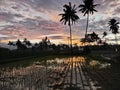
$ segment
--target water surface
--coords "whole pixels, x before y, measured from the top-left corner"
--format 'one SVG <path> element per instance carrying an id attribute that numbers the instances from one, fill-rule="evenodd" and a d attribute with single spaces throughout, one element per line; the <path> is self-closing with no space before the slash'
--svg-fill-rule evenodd
<path id="1" fill-rule="evenodd" d="M 7 64 L 3 65 L 0 66 L 0 90 L 94 90 L 101 89 L 102 88 L 100 82 L 99 84 L 99 80 L 94 79 L 94 78 L 92 75 L 92 70 L 98 68 L 96 69 L 101 69 L 110 67 L 111 65 L 108 63 L 100 63 L 99 61 L 93 60 L 92 60 L 88 63 L 87 64 L 85 58 L 81 56 L 77 57 L 73 57 L 61 58 L 57 58 L 49 60 L 50 59 L 42 61 L 38 59 L 34 61 L 30 62 L 28 61 L 30 60 L 20 62 Z M 94 76 L 94 73 L 93 74 Z"/>

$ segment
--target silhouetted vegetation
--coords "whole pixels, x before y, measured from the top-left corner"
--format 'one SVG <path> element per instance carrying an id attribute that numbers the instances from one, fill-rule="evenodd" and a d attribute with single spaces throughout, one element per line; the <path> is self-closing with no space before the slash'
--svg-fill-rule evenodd
<path id="1" fill-rule="evenodd" d="M 90 43 L 88 44 L 96 42 L 99 43 L 100 39 L 101 41 L 100 37 L 97 36 L 99 35 L 94 32 L 90 33 L 92 34 L 87 34 L 86 37 L 81 39 L 81 42 L 84 43 Z"/>
<path id="2" fill-rule="evenodd" d="M 66 25 L 68 22 L 68 25 L 70 29 L 70 41 L 71 53 L 72 51 L 72 36 L 71 25 L 75 23 L 79 18 L 76 13 L 77 13 L 76 9 L 77 9 L 75 5 L 72 6 L 70 1 L 68 6 L 66 3 L 63 7 L 64 7 L 63 11 L 65 12 L 61 14 L 58 14 L 62 16 L 61 20 L 60 18 L 60 22 L 61 22 Z"/>
<path id="3" fill-rule="evenodd" d="M 98 11 L 94 8 L 97 6 L 98 6 L 98 4 L 94 4 L 94 0 L 83 0 L 83 4 L 80 4 L 79 6 L 80 10 L 78 11 L 82 11 L 80 12 L 84 13 L 84 16 L 87 15 L 87 22 L 86 27 L 85 38 L 87 38 L 87 34 L 89 23 L 89 15 L 91 14 L 95 14 L 93 13 Z"/>
<path id="4" fill-rule="evenodd" d="M 109 24 L 110 30 L 113 34 L 115 34 L 116 45 L 117 43 L 118 45 L 116 34 L 120 32 L 118 32 L 119 28 L 119 24 L 118 26 L 119 22 L 116 21 L 118 20 L 112 19 L 111 19 L 108 24 Z"/>
<path id="5" fill-rule="evenodd" d="M 15 44 L 12 45 L 18 47 L 17 49 L 13 50 L 6 49 L 4 48 L 0 48 L 0 62 L 4 62 L 8 61 L 17 60 L 24 58 L 40 57 L 54 55 L 69 55 L 71 54 L 71 50 L 69 46 L 70 45 L 62 44 L 58 44 L 58 45 L 51 43 L 51 42 L 46 36 L 41 42 L 33 44 L 31 42 L 31 47 L 27 47 L 27 46 L 28 45 L 24 44 L 24 40 L 22 41 L 18 40 L 15 42 L 11 42 Z M 99 44 L 101 45 L 96 45 L 80 46 L 74 45 L 73 48 L 73 55 L 83 55 L 90 54 L 90 53 L 94 55 L 94 56 L 97 55 L 102 55 L 110 57 L 109 55 L 111 54 L 116 55 L 113 57 L 117 59 L 115 60 L 119 60 L 116 58 L 119 57 L 119 51 L 120 51 L 119 48 L 120 46 L 118 45 L 113 45 L 103 44 Z M 112 54 L 116 51 L 115 50 L 114 48 L 118 48 L 118 52 L 117 52 L 118 54 Z M 20 45 L 21 45 L 25 47 L 24 49 L 19 46 Z M 11 45 L 10 43 L 9 41 L 9 45 Z"/>
<path id="6" fill-rule="evenodd" d="M 48 55 L 67 55 L 71 54 L 71 47 L 70 49 L 69 45 L 65 44 L 61 44 L 55 45 L 57 44 L 51 43 L 51 41 L 47 38 L 49 37 L 47 37 L 43 38 L 39 43 L 32 44 L 34 43 L 32 43 L 28 40 L 26 38 L 22 41 L 18 39 L 18 40 L 14 42 L 10 41 L 9 41 L 8 45 L 11 47 L 12 46 L 17 47 L 17 49 L 9 50 L 10 49 L 1 48 L 0 51 L 1 49 L 0 56 L 0 60 L 1 60 L 0 62 L 4 61 L 3 62 L 6 60 L 7 62 L 7 59 L 14 59 L 18 58 L 31 57 L 45 56 Z M 73 54 L 79 54 L 83 51 L 80 50 L 80 48 L 83 48 L 76 45 L 74 45 L 73 48 Z"/>

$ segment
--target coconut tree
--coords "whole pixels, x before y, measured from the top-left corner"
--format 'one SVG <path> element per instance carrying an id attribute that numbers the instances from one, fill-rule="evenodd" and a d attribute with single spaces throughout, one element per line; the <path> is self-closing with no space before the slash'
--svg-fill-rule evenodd
<path id="1" fill-rule="evenodd" d="M 77 14 L 76 15 L 77 11 L 76 12 L 77 9 L 75 5 L 72 6 L 71 3 L 70 1 L 68 5 L 66 4 L 62 7 L 64 8 L 63 11 L 65 13 L 58 14 L 63 17 L 60 19 L 60 23 L 61 21 L 64 25 L 68 24 L 70 31 L 70 41 L 71 53 L 72 51 L 72 38 L 71 25 L 73 25 L 79 18 Z"/>
<path id="2" fill-rule="evenodd" d="M 105 39 L 103 43 L 103 40 L 100 40 L 99 43 L 102 44 L 106 44 L 106 40 L 107 40 L 105 37 L 107 36 L 107 32 L 105 30 L 102 34 L 102 38 L 100 39 L 104 39 L 103 38 Z"/>
<path id="3" fill-rule="evenodd" d="M 110 19 L 110 21 L 108 22 L 110 30 L 113 34 L 115 34 L 116 45 L 117 43 L 118 45 L 116 34 L 120 32 L 118 32 L 119 28 L 119 22 L 118 21 L 114 19 Z"/>
<path id="4" fill-rule="evenodd" d="M 107 32 L 103 32 L 103 39 L 106 35 L 107 37 Z"/>
<path id="5" fill-rule="evenodd" d="M 83 4 L 80 4 L 79 7 L 80 8 L 79 11 L 80 11 L 85 14 L 84 15 L 84 16 L 87 15 L 87 22 L 86 27 L 85 38 L 87 38 L 87 34 L 89 23 L 89 15 L 91 14 L 95 14 L 93 13 L 98 11 L 94 8 L 100 4 L 94 4 L 94 0 L 83 0 Z"/>

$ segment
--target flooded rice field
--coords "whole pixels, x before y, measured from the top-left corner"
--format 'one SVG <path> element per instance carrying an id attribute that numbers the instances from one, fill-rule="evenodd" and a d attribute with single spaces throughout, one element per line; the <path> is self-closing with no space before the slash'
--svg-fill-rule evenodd
<path id="1" fill-rule="evenodd" d="M 40 61 L 42 62 L 38 61 L 40 60 L 34 61 L 29 65 L 23 66 L 22 63 L 24 62 L 22 62 L 17 65 L 18 64 L 8 65 L 1 65 L 0 68 L 0 90 L 119 90 L 119 87 L 116 87 L 113 83 L 114 79 L 117 80 L 115 79 L 120 79 L 120 78 L 115 78 L 117 75 L 117 77 L 120 76 L 120 73 L 116 73 L 118 72 L 117 70 L 115 75 L 111 74 L 111 64 L 109 63 L 101 63 L 98 61 L 94 60 L 88 61 L 86 63 L 86 59 L 83 57 L 68 57 L 66 58 L 57 58 L 50 60 Z M 113 81 L 111 81 L 110 77 L 111 79 L 112 77 Z M 112 69 L 114 72 L 116 69 L 115 70 Z M 28 60 L 26 63 L 29 62 Z M 119 85 L 120 84 L 116 85 L 119 86 Z"/>

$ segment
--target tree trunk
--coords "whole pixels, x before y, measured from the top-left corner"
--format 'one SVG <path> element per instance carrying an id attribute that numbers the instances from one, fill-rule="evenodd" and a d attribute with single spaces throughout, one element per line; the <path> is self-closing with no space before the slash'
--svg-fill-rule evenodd
<path id="1" fill-rule="evenodd" d="M 87 21 L 86 28 L 85 37 L 86 39 L 88 29 L 89 21 L 89 12 L 87 15 Z"/>
<path id="2" fill-rule="evenodd" d="M 71 28 L 71 24 L 69 25 L 70 31 L 70 42 L 71 54 L 73 53 L 72 46 L 72 33 Z"/>
<path id="3" fill-rule="evenodd" d="M 115 37 L 116 45 L 118 45 L 117 37 L 115 33 Z M 115 51 L 116 53 L 118 50 L 116 46 Z"/>
<path id="4" fill-rule="evenodd" d="M 117 46 L 118 44 L 117 37 L 115 33 L 115 39 Z"/>

